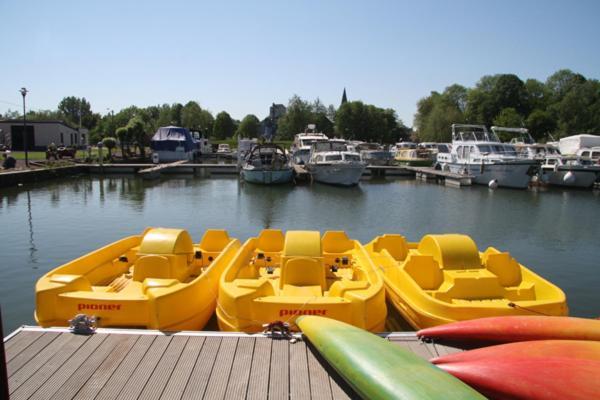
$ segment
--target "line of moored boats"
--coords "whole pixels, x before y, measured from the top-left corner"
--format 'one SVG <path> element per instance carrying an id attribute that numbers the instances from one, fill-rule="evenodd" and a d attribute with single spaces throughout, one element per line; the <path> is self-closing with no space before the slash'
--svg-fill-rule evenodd
<path id="1" fill-rule="evenodd" d="M 330 184 L 348 186 L 357 185 L 368 165 L 430 166 L 444 171 L 471 176 L 475 183 L 495 187 L 526 188 L 532 183 L 536 183 L 572 187 L 589 188 L 600 178 L 600 136 L 582 135 L 561 139 L 561 146 L 565 139 L 570 155 L 561 154 L 556 143 L 536 144 L 525 128 L 509 128 L 493 126 L 490 131 L 483 125 L 452 124 L 452 143 L 424 143 L 400 142 L 388 148 L 378 144 L 332 138 L 315 131 L 315 126 L 310 124 L 305 132 L 296 135 L 289 151 L 273 143 L 260 144 L 255 140 L 240 140 L 237 155 L 243 179 L 253 183 L 271 184 L 290 182 L 298 168 L 310 173 L 314 181 Z M 501 142 L 498 133 L 515 135 L 509 144 Z"/>

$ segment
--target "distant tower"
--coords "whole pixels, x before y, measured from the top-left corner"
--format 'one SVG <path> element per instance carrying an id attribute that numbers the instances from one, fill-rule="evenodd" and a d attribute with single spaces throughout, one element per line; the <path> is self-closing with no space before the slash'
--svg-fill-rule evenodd
<path id="1" fill-rule="evenodd" d="M 342 97 L 341 101 L 341 105 L 345 104 L 346 102 L 347 104 L 347 100 L 346 89 L 344 88 Z"/>

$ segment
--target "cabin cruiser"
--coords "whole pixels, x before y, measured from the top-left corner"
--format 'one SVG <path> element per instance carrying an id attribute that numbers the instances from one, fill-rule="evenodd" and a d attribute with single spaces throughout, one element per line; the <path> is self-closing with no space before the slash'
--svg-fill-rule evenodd
<path id="1" fill-rule="evenodd" d="M 255 145 L 247 155 L 243 163 L 241 173 L 242 178 L 247 182 L 265 184 L 270 184 L 289 183 L 293 178 L 293 169 L 285 152 L 281 146 L 270 143 Z"/>
<path id="2" fill-rule="evenodd" d="M 509 134 L 515 136 L 510 139 L 510 144 L 514 145 L 517 155 L 521 158 L 535 160 L 541 163 L 547 155 L 560 155 L 560 152 L 556 146 L 548 143 L 547 144 L 537 143 L 535 141 L 526 128 L 516 128 L 492 126 L 491 129 L 493 133 L 497 136 Z"/>
<path id="3" fill-rule="evenodd" d="M 416 143 L 412 142 L 398 142 L 391 146 L 390 151 L 391 152 L 393 157 L 395 158 L 399 150 L 404 149 L 411 149 L 416 148 Z"/>
<path id="4" fill-rule="evenodd" d="M 327 141 L 318 141 L 313 143 L 311 148 L 310 155 L 307 165 L 308 170 L 315 181 L 330 184 L 346 186 L 352 186 L 358 183 L 366 167 L 366 163 L 361 161 L 359 153 L 349 150 L 343 141 L 335 140 L 329 140 Z"/>
<path id="5" fill-rule="evenodd" d="M 392 162 L 393 158 L 391 152 L 384 149 L 382 145 L 375 143 L 358 142 L 354 146 L 354 150 L 360 154 L 361 159 L 369 165 L 382 166 L 388 165 Z"/>
<path id="6" fill-rule="evenodd" d="M 418 144 L 418 147 L 428 149 L 429 149 L 436 157 L 438 153 L 449 153 L 450 151 L 450 144 L 446 143 L 428 142 L 422 142 Z"/>
<path id="7" fill-rule="evenodd" d="M 488 185 L 492 183 L 497 186 L 523 189 L 528 187 L 531 178 L 531 174 L 535 168 L 536 161 L 519 158 L 514 145 L 501 143 L 494 132 L 489 132 L 484 125 L 452 124 L 452 149 L 450 153 L 437 153 L 437 167 L 454 173 L 473 175 L 474 183 Z"/>
<path id="8" fill-rule="evenodd" d="M 593 163 L 600 165 L 600 146 L 594 146 L 596 147 L 586 148 L 582 148 L 577 151 L 577 155 L 583 158 L 587 158 L 591 159 Z"/>
<path id="9" fill-rule="evenodd" d="M 406 166 L 432 166 L 436 158 L 436 154 L 431 149 L 419 146 L 416 146 L 412 148 L 402 148 L 397 151 L 394 158 L 398 164 Z"/>
<path id="10" fill-rule="evenodd" d="M 596 165 L 591 159 L 577 156 L 564 156 L 557 154 L 553 155 L 547 155 L 544 159 L 540 167 L 541 171 L 540 178 L 543 182 L 551 185 L 584 188 L 590 188 L 600 175 L 600 165 Z"/>
<path id="11" fill-rule="evenodd" d="M 292 161 L 294 164 L 303 165 L 307 164 L 310 154 L 312 144 L 318 142 L 324 142 L 330 139 L 324 134 L 316 131 L 316 125 L 310 123 L 304 133 L 295 134 L 294 140 L 290 148 L 290 152 L 292 156 Z"/>

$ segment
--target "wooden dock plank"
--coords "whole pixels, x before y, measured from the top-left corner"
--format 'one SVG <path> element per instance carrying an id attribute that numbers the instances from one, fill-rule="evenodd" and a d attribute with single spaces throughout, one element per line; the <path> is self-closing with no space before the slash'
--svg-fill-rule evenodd
<path id="1" fill-rule="evenodd" d="M 21 351 L 17 353 L 18 348 L 23 347 L 19 345 L 13 348 L 14 353 L 11 354 L 11 357 L 7 357 L 7 368 L 9 377 L 12 375 L 43 350 L 54 340 L 61 334 L 52 332 L 48 332 L 42 335 L 41 335 L 32 343 L 28 346 L 24 347 Z"/>
<path id="2" fill-rule="evenodd" d="M 40 337 L 44 334 L 42 332 L 22 331 L 4 343 L 7 362 L 13 354 L 21 351 L 30 345 Z"/>
<path id="3" fill-rule="evenodd" d="M 172 339 L 154 371 L 148 380 L 148 383 L 144 386 L 139 398 L 144 400 L 159 399 L 167 384 L 171 376 L 184 348 L 187 344 L 188 338 L 184 336 L 175 336 Z"/>
<path id="4" fill-rule="evenodd" d="M 43 400 L 49 398 L 62 388 L 72 375 L 77 372 L 81 365 L 93 355 L 99 346 L 107 339 L 108 335 L 91 335 L 87 341 L 68 358 L 62 366 L 47 380 L 37 390 L 29 399 L 34 400 Z"/>
<path id="5" fill-rule="evenodd" d="M 205 339 L 204 337 L 189 337 L 189 338 L 181 356 L 174 368 L 174 370 L 161 396 L 161 399 L 169 400 L 174 399 L 180 399 L 184 392 L 188 383 L 191 374 L 197 361 Z"/>
<path id="6" fill-rule="evenodd" d="M 308 365 L 306 344 L 302 341 L 297 341 L 297 342 L 289 344 L 289 364 L 290 386 L 290 399 L 311 399 L 311 382 L 310 382 Z"/>
<path id="7" fill-rule="evenodd" d="M 330 400 L 334 398 L 329 375 L 326 370 L 324 370 L 319 361 L 313 353 L 314 349 L 305 344 L 306 357 L 310 383 L 310 398 L 314 400 Z"/>
<path id="8" fill-rule="evenodd" d="M 222 339 L 219 337 L 206 337 L 203 346 L 189 380 L 186 388 L 181 399 L 202 399 L 206 389 Z"/>
<path id="9" fill-rule="evenodd" d="M 110 335 L 118 338 L 118 342 L 111 350 L 107 357 L 102 362 L 91 376 L 83 385 L 73 398 L 75 399 L 90 399 L 95 397 L 101 390 L 121 363 L 127 356 L 140 337 L 136 335 Z"/>
<path id="10" fill-rule="evenodd" d="M 171 336 L 158 336 L 154 341 L 125 385 L 117 397 L 117 399 L 124 400 L 134 400 L 138 398 L 156 367 L 161 358 L 164 354 L 171 340 Z"/>
<path id="11" fill-rule="evenodd" d="M 101 389 L 96 398 L 96 400 L 104 400 L 115 399 L 119 394 L 129 379 L 144 356 L 154 341 L 158 337 L 142 335 L 136 342 L 125 358 L 122 361 Z"/>
<path id="12" fill-rule="evenodd" d="M 442 356 L 456 353 L 464 351 L 464 350 L 458 348 L 442 345 L 434 342 L 432 344 L 436 354 L 433 356 Z"/>
<path id="13" fill-rule="evenodd" d="M 269 398 L 278 399 L 288 398 L 289 394 L 289 380 L 290 376 L 289 369 L 289 341 L 285 340 L 272 340 L 270 373 L 269 388 Z"/>
<path id="14" fill-rule="evenodd" d="M 12 376 L 14 382 L 21 379 L 21 373 L 27 374 L 27 380 L 16 385 L 11 385 L 11 380 L 9 377 L 9 387 L 11 391 L 11 399 L 16 400 L 28 398 L 54 374 L 89 338 L 88 336 L 76 335 L 65 333 L 51 344 L 62 344 L 57 348 L 49 345 L 45 350 L 53 348 L 52 354 L 43 365 L 37 364 L 36 356 L 25 366 Z M 32 374 L 28 372 L 30 366 L 37 370 Z M 64 337 L 64 342 L 59 340 Z"/>
<path id="15" fill-rule="evenodd" d="M 264 399 L 268 397 L 269 379 L 269 375 L 271 360 L 272 346 L 273 340 L 268 338 L 256 338 L 254 349 L 254 354 L 250 375 L 249 383 L 246 396 L 249 399 Z"/>
<path id="16" fill-rule="evenodd" d="M 226 337 L 222 339 L 216 359 L 203 398 L 208 399 L 223 399 L 225 395 L 228 383 L 230 379 L 234 357 L 236 352 L 238 341 L 238 337 Z"/>
<path id="17" fill-rule="evenodd" d="M 245 399 L 247 390 L 249 384 L 249 380 L 256 339 L 252 338 L 242 338 L 244 337 L 238 339 L 235 357 L 234 358 L 229 381 L 225 395 L 225 399 L 232 400 L 236 400 Z M 257 354 L 256 357 L 262 357 L 262 354 Z"/>

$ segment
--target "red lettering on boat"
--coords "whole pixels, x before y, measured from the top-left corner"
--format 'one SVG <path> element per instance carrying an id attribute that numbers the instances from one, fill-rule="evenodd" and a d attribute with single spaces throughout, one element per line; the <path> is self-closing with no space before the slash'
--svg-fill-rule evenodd
<path id="1" fill-rule="evenodd" d="M 321 316 L 325 316 L 327 312 L 327 310 L 322 309 L 318 310 L 314 310 L 290 309 L 280 309 L 279 312 L 279 317 L 288 316 L 313 315 Z"/>
<path id="2" fill-rule="evenodd" d="M 117 311 L 121 309 L 121 304 L 87 304 L 79 303 L 78 306 L 78 311 L 87 310 L 92 310 L 113 311 Z"/>

